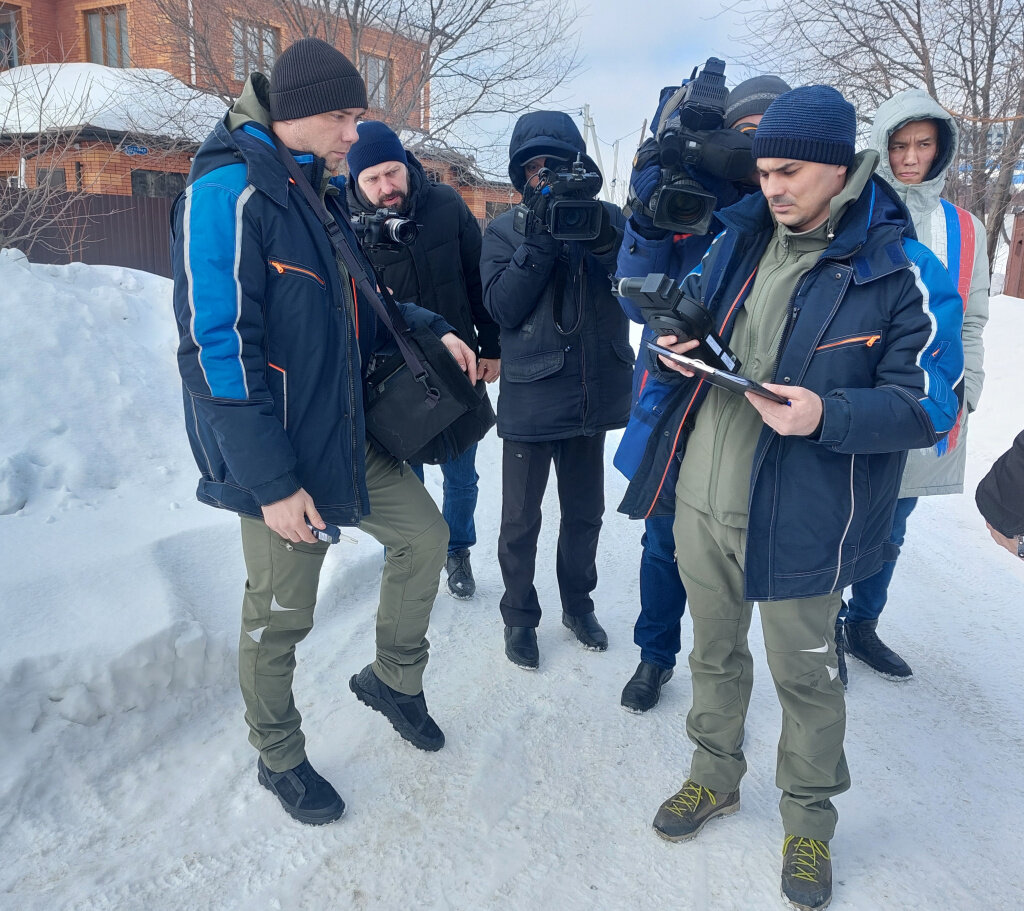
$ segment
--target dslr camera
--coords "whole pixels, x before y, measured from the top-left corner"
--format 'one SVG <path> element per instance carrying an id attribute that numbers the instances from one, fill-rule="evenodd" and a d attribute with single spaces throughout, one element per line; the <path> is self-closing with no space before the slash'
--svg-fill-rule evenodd
<path id="1" fill-rule="evenodd" d="M 363 248 L 397 248 L 411 245 L 417 237 L 418 227 L 416 223 L 393 210 L 379 209 L 372 213 L 362 213 L 351 217 L 352 227 Z"/>
<path id="2" fill-rule="evenodd" d="M 631 190 L 627 205 L 633 210 L 645 211 L 652 217 L 654 226 L 680 233 L 702 235 L 707 233 L 717 204 L 717 197 L 702 186 L 692 175 L 697 172 L 729 181 L 737 181 L 748 177 L 755 168 L 751 153 L 752 135 L 723 127 L 728 93 L 725 83 L 725 62 L 711 56 L 700 71 L 695 67 L 690 78 L 669 97 L 655 126 L 655 143 L 646 153 L 642 145 L 635 164 L 636 168 L 646 166 L 655 154 L 662 170 L 660 181 L 646 208 Z"/>
<path id="3" fill-rule="evenodd" d="M 522 202 L 513 208 L 513 229 L 526 237 L 547 231 L 554 239 L 568 241 L 583 241 L 595 239 L 600 235 L 603 203 L 593 198 L 600 190 L 603 180 L 597 171 L 588 171 L 584 162 L 578 157 L 567 170 L 555 171 L 543 167 L 538 173 L 537 193 L 547 197 L 549 201 L 542 216 L 538 216 L 531 205 Z"/>
<path id="4" fill-rule="evenodd" d="M 647 327 L 656 335 L 674 334 L 681 340 L 699 339 L 700 345 L 689 354 L 709 365 L 735 374 L 740 368 L 740 361 L 716 332 L 709 312 L 697 301 L 684 295 L 678 282 L 663 273 L 653 273 L 643 277 L 620 278 L 613 288 L 615 294 L 629 299 L 640 308 Z"/>

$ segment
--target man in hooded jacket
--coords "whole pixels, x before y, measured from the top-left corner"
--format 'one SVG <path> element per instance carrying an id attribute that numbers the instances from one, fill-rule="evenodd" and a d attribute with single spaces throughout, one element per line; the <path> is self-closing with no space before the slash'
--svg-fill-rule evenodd
<path id="1" fill-rule="evenodd" d="M 386 243 L 364 247 L 366 254 L 397 300 L 412 302 L 441 316 L 454 327 L 456 334 L 478 354 L 478 378 L 489 383 L 497 380 L 500 370 L 499 329 L 483 306 L 479 265 L 481 242 L 481 227 L 456 189 L 430 179 L 413 153 L 403 148 L 400 139 L 384 122 L 364 121 L 358 125 L 359 140 L 348 153 L 349 180 L 347 190 L 350 209 L 354 215 L 371 214 L 385 208 L 415 222 L 418 230 L 411 244 Z M 476 589 L 469 553 L 476 542 L 474 515 L 478 497 L 478 477 L 475 466 L 476 443 L 464 453 L 440 466 L 444 481 L 442 514 L 450 530 L 446 567 L 448 592 L 457 599 L 472 598 Z M 423 481 L 423 464 L 412 464 L 413 471 Z"/>
<path id="2" fill-rule="evenodd" d="M 503 440 L 502 509 L 498 556 L 505 588 L 500 607 L 505 626 L 505 654 L 515 665 L 534 669 L 539 663 L 536 629 L 542 615 L 534 580 L 542 500 L 552 462 L 556 471 L 561 514 L 556 565 L 563 622 L 587 649 L 606 650 L 608 638 L 596 618 L 591 594 L 597 584 L 596 553 L 604 509 L 604 444 L 606 431 L 624 426 L 628 417 L 633 354 L 628 339 L 628 322 L 610 289 L 622 232 L 623 214 L 613 205 L 602 202 L 599 236 L 587 241 L 557 241 L 546 228 L 519 233 L 514 212 L 503 213 L 485 230 L 481 260 L 485 306 L 500 327 L 502 361 L 496 431 Z M 543 111 L 522 115 L 515 125 L 509 148 L 509 177 L 523 196 L 521 215 L 528 210 L 537 225 L 544 224 L 550 197 L 544 185 L 548 172 L 564 172 L 578 159 L 589 173 L 598 173 L 577 127 L 566 113 Z M 586 191 L 593 197 L 600 188 L 600 178 Z"/>
<path id="3" fill-rule="evenodd" d="M 903 544 L 908 517 L 921 496 L 961 493 L 964 488 L 968 415 L 978 407 L 984 379 L 982 331 L 988 318 L 989 273 L 984 226 L 975 216 L 942 198 L 947 176 L 956 158 L 959 131 L 953 118 L 926 92 L 914 88 L 900 93 L 882 104 L 874 116 L 871 145 L 881 156 L 877 174 L 889 183 L 908 208 L 918 240 L 931 250 L 948 270 L 960 293 L 963 307 L 964 401 L 954 431 L 934 446 L 909 452 L 895 513 L 891 541 L 897 549 Z M 879 638 L 876 630 L 896 565 L 896 559 L 884 563 L 877 573 L 853 585 L 837 635 L 848 653 L 889 679 L 904 679 L 913 675 L 909 664 Z"/>

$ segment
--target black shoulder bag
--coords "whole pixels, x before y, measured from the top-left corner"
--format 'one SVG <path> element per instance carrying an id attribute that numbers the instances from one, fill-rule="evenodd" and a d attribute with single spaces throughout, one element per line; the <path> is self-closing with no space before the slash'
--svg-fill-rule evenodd
<path id="1" fill-rule="evenodd" d="M 376 361 L 366 380 L 364 413 L 367 437 L 375 447 L 403 462 L 438 464 L 454 459 L 483 438 L 496 421 L 483 380 L 473 385 L 443 343 L 429 328 L 410 329 L 383 282 L 372 285 L 363 266 L 343 237 L 341 228 L 312 188 L 292 156 L 275 135 L 276 148 L 295 185 L 323 225 L 332 244 L 353 279 L 395 339 L 399 352 Z"/>

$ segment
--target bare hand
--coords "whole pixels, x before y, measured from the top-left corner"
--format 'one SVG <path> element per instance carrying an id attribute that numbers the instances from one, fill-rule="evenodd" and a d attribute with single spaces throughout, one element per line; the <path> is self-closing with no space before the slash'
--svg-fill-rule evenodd
<path id="1" fill-rule="evenodd" d="M 263 516 L 267 526 L 283 538 L 295 542 L 316 543 L 317 540 L 306 525 L 306 517 L 317 528 L 323 529 L 325 525 L 314 505 L 313 500 L 304 489 L 300 488 L 291 496 L 262 507 Z"/>
<path id="2" fill-rule="evenodd" d="M 700 345 L 699 339 L 693 339 L 680 343 L 675 335 L 660 336 L 655 340 L 658 345 L 672 350 L 680 354 L 686 354 Z M 663 367 L 679 372 L 685 376 L 690 377 L 695 375 L 694 371 L 659 354 L 659 360 Z"/>
<path id="3" fill-rule="evenodd" d="M 500 375 L 500 359 L 490 358 L 479 358 L 478 363 L 478 378 L 487 383 L 492 383 L 498 379 Z"/>
<path id="4" fill-rule="evenodd" d="M 986 526 L 989 531 L 991 536 L 995 542 L 1015 556 L 1018 556 L 1016 539 L 1009 537 L 1003 535 L 994 528 L 990 523 L 986 522 Z"/>
<path id="5" fill-rule="evenodd" d="M 467 375 L 471 383 L 475 383 L 477 379 L 477 361 L 475 353 L 454 333 L 446 333 L 441 339 L 460 367 Z"/>
<path id="6" fill-rule="evenodd" d="M 760 414 L 764 423 L 781 435 L 806 436 L 815 432 L 821 419 L 823 411 L 823 403 L 821 397 L 816 393 L 804 387 L 765 383 L 764 387 L 788 399 L 789 404 L 781 404 L 750 392 L 745 393 L 746 398 Z"/>

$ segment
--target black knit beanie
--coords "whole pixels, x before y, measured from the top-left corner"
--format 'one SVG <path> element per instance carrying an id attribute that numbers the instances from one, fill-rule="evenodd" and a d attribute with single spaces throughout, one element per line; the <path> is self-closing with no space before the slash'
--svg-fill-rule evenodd
<path id="1" fill-rule="evenodd" d="M 725 110 L 724 120 L 725 126 L 731 126 L 750 116 L 765 113 L 772 102 L 781 95 L 792 89 L 783 79 L 774 75 L 764 75 L 750 78 L 740 83 L 729 92 Z"/>
<path id="2" fill-rule="evenodd" d="M 782 158 L 836 165 L 851 165 L 855 152 L 856 120 L 855 108 L 835 89 L 823 84 L 798 88 L 781 95 L 771 103 L 757 127 L 752 144 L 753 158 Z"/>
<path id="3" fill-rule="evenodd" d="M 355 108 L 366 108 L 368 104 L 365 84 L 357 69 L 346 56 L 326 42 L 317 38 L 304 38 L 295 42 L 278 57 L 270 76 L 270 114 L 273 121 L 298 119 L 331 111 Z"/>

